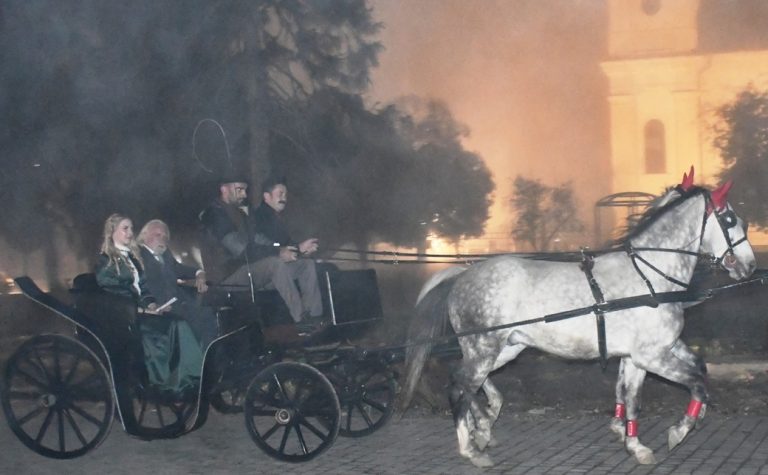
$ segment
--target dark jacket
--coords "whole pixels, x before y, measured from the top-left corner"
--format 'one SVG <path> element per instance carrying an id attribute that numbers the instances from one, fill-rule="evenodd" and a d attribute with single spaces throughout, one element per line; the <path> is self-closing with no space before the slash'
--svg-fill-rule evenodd
<path id="1" fill-rule="evenodd" d="M 253 211 L 253 217 L 256 228 L 260 234 L 262 234 L 274 243 L 278 243 L 281 246 L 294 246 L 298 244 L 292 240 L 287 230 L 283 221 L 277 212 L 270 206 L 266 203 L 262 201 L 260 205 Z"/>
<path id="2" fill-rule="evenodd" d="M 166 250 L 162 255 L 163 263 L 161 264 L 155 257 L 151 250 L 142 245 L 140 248 L 142 259 L 144 263 L 144 274 L 147 287 L 152 295 L 156 298 L 159 304 L 163 304 L 174 297 L 181 299 L 189 297 L 183 292 L 181 292 L 177 283 L 177 279 L 194 279 L 198 269 L 179 263 L 174 257 L 170 250 Z"/>
<path id="3" fill-rule="evenodd" d="M 202 212 L 199 217 L 203 229 L 201 239 L 201 251 L 204 267 L 208 278 L 214 282 L 219 282 L 248 262 L 254 262 L 269 256 L 274 256 L 279 253 L 279 249 L 273 245 L 273 241 L 259 233 L 254 218 L 254 209 L 249 206 L 247 214 L 238 207 L 224 203 L 218 198 Z"/>
<path id="4" fill-rule="evenodd" d="M 107 255 L 102 253 L 99 257 L 95 269 L 96 279 L 99 286 L 103 289 L 114 294 L 132 298 L 139 307 L 146 308 L 149 304 L 157 302 L 147 287 L 142 265 L 131 253 L 127 259 L 121 256 L 118 261 L 120 265 L 115 265 L 115 262 L 111 261 Z M 140 293 L 137 293 L 135 287 L 133 286 L 134 276 L 127 261 L 129 257 L 139 274 L 139 281 Z"/>

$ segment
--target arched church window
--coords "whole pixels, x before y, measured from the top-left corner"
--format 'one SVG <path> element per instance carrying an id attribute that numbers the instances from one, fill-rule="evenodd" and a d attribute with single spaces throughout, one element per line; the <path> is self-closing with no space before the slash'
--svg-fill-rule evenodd
<path id="1" fill-rule="evenodd" d="M 655 119 L 647 122 L 645 126 L 644 134 L 645 148 L 645 173 L 652 174 L 666 173 L 666 154 L 665 131 L 664 124 L 660 121 Z"/>

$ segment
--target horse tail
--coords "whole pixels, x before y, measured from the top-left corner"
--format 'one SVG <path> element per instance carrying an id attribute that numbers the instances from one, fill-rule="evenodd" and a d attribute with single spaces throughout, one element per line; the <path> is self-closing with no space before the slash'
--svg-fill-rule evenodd
<path id="1" fill-rule="evenodd" d="M 444 334 L 448 320 L 448 313 L 447 298 L 458 276 L 466 268 L 458 267 L 450 267 L 433 275 L 424 285 L 418 297 L 414 316 L 411 322 L 408 333 L 408 345 L 405 357 L 405 370 L 406 376 L 402 391 L 399 399 L 398 410 L 401 414 L 406 411 L 411 402 L 414 391 L 432 347 L 434 337 Z"/>

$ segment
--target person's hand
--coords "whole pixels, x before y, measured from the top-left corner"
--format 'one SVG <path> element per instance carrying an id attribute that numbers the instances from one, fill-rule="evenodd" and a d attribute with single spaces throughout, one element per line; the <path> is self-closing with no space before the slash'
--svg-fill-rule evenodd
<path id="1" fill-rule="evenodd" d="M 196 273 L 195 281 L 195 285 L 198 293 L 204 293 L 208 290 L 208 286 L 206 282 L 206 275 L 204 271 Z"/>
<path id="2" fill-rule="evenodd" d="M 156 315 L 160 314 L 157 311 L 158 305 L 155 303 L 151 303 L 145 308 L 143 313 L 148 314 Z"/>
<path id="3" fill-rule="evenodd" d="M 308 255 L 312 254 L 317 251 L 318 247 L 318 238 L 310 238 L 300 243 L 298 247 L 299 251 L 303 255 Z"/>
<path id="4" fill-rule="evenodd" d="M 293 246 L 284 246 L 280 247 L 279 256 L 280 260 L 284 262 L 291 262 L 297 260 L 297 255 L 298 249 Z"/>

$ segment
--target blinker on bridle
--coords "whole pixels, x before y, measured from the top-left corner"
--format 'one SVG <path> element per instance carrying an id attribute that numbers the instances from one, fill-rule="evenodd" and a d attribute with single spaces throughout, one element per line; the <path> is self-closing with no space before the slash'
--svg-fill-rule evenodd
<path id="1" fill-rule="evenodd" d="M 732 266 L 737 262 L 734 253 L 734 248 L 747 240 L 746 231 L 742 237 L 735 242 L 730 238 L 729 230 L 738 224 L 736 213 L 723 202 L 719 208 L 725 211 L 718 211 L 718 203 L 715 203 L 715 198 L 712 197 L 712 193 L 706 193 L 707 204 L 702 229 L 701 239 L 703 240 L 704 231 L 709 213 L 713 213 L 717 221 L 727 245 L 727 248 L 720 257 L 715 257 L 714 262 L 716 265 L 720 265 L 726 268 Z"/>

